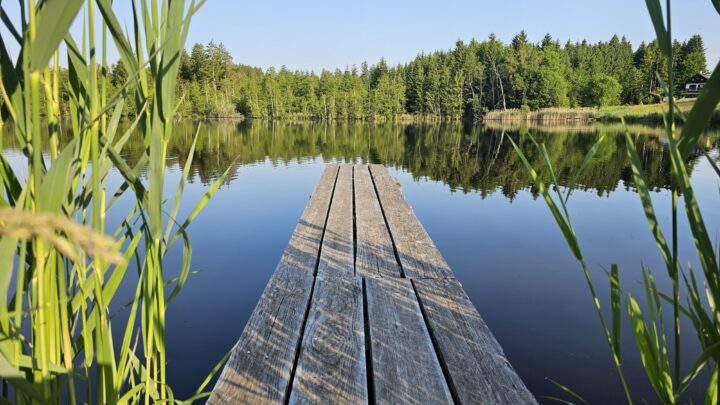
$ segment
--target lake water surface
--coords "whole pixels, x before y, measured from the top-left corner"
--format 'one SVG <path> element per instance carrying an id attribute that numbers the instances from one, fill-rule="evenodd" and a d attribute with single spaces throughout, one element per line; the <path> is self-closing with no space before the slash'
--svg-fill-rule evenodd
<path id="1" fill-rule="evenodd" d="M 583 276 L 543 200 L 538 195 L 508 139 L 518 141 L 538 169 L 542 159 L 532 146 L 528 133 L 545 143 L 562 185 L 568 183 L 600 133 L 608 134 L 592 164 L 585 171 L 568 206 L 604 306 L 608 308 L 609 289 L 605 271 L 617 262 L 624 290 L 641 292 L 642 264 L 655 271 L 660 287 L 670 291 L 662 262 L 648 228 L 632 178 L 620 126 L 591 126 L 580 128 L 524 129 L 516 128 L 494 129 L 453 125 L 284 124 L 216 122 L 203 124 L 182 209 L 186 214 L 217 177 L 230 167 L 228 179 L 191 227 L 194 271 L 181 294 L 170 305 L 167 317 L 168 379 L 177 397 L 188 397 L 241 334 L 327 162 L 365 162 L 385 164 L 402 185 L 403 193 L 505 351 L 510 362 L 535 396 L 562 394 L 547 379 L 567 385 L 593 403 L 623 402 L 622 392 Z M 630 128 L 647 173 L 661 224 L 667 230 L 670 222 L 669 161 L 662 129 L 643 127 Z M 720 228 L 719 180 L 702 155 L 689 162 L 698 199 L 714 239 Z M 198 124 L 180 123 L 169 149 L 168 198 L 173 192 Z M 637 354 L 629 325 L 624 323 L 623 339 L 627 377 L 637 396 L 655 402 Z M 682 264 L 695 263 L 690 232 L 683 221 L 680 245 Z M 684 324 L 686 364 L 697 354 L 694 332 Z M 113 330 L 122 331 L 123 313 L 120 308 L 133 292 L 126 287 L 118 301 Z M 718 132 L 710 132 L 701 140 L 717 160 Z M 116 223 L 126 214 L 127 202 L 114 205 L 107 218 Z M 5 136 L 5 153 L 13 163 L 21 161 L 21 154 Z M 127 159 L 133 161 L 141 153 L 142 143 L 139 139 L 127 147 Z M 172 270 L 179 261 L 179 252 L 165 266 Z M 118 184 L 120 176 L 114 172 L 108 182 Z"/>

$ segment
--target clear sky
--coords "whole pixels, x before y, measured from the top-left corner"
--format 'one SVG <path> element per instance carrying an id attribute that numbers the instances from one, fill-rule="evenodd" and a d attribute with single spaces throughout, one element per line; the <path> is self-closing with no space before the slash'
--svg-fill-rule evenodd
<path id="1" fill-rule="evenodd" d="M 586 38 L 590 41 L 609 40 L 614 33 L 627 36 L 636 47 L 642 40 L 648 41 L 654 39 L 654 31 L 643 0 L 433 0 L 364 0 L 360 1 L 336 0 L 289 1 L 285 0 L 243 1 L 209 0 L 192 25 L 189 43 L 214 40 L 224 43 L 237 62 L 262 67 L 286 65 L 290 69 L 317 70 L 359 64 L 363 61 L 376 62 L 383 56 L 392 64 L 409 61 L 418 53 L 451 48 L 457 39 L 468 41 L 472 38 L 483 39 L 493 32 L 503 41 L 509 41 L 520 29 L 525 29 L 532 41 L 540 41 L 547 32 L 562 42 Z M 701 34 L 705 40 L 710 68 L 720 60 L 720 17 L 711 4 L 711 0 L 673 0 L 674 36 L 682 41 L 695 33 Z"/>
<path id="2" fill-rule="evenodd" d="M 290 69 L 313 70 L 341 68 L 366 61 L 374 63 L 384 56 L 390 64 L 407 62 L 419 53 L 452 48 L 457 39 L 468 41 L 472 38 L 484 39 L 493 32 L 506 43 L 523 28 L 533 42 L 539 42 L 547 32 L 561 41 L 586 39 L 592 42 L 609 40 L 613 34 L 624 35 L 636 46 L 643 40 L 653 40 L 654 32 L 643 0 L 506 0 L 502 1 L 480 0 L 317 0 L 301 1 L 279 0 L 246 1 L 230 0 L 208 0 L 192 23 L 187 48 L 196 42 L 222 41 L 237 62 L 264 68 L 285 65 Z M 703 36 L 708 53 L 709 69 L 720 61 L 720 17 L 711 4 L 711 0 L 673 0 L 673 36 L 682 41 L 697 32 Z M 115 0 L 121 23 L 131 28 L 129 0 Z M 17 13 L 16 1 L 2 3 L 10 15 Z M 74 29 L 79 37 L 80 23 Z M 7 31 L 0 30 L 5 39 Z"/>

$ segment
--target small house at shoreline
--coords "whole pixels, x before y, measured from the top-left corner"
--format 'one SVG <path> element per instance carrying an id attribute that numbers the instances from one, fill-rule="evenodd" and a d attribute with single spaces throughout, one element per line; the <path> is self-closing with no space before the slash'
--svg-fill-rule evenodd
<path id="1" fill-rule="evenodd" d="M 700 72 L 687 79 L 684 83 L 682 87 L 683 90 L 681 94 L 682 97 L 691 98 L 697 97 L 707 81 L 709 80 L 709 76 L 702 72 Z"/>

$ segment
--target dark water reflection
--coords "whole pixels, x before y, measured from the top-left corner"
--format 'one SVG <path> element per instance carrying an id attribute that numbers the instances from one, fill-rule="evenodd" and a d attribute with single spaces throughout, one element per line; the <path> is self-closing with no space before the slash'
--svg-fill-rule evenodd
<path id="1" fill-rule="evenodd" d="M 560 394 L 546 378 L 563 382 L 593 403 L 622 402 L 622 393 L 582 274 L 525 169 L 509 143 L 508 136 L 519 143 L 537 169 L 543 160 L 533 147 L 528 132 L 545 144 L 562 186 L 567 185 L 600 133 L 607 136 L 595 159 L 578 179 L 579 190 L 571 199 L 570 210 L 601 298 L 609 296 L 605 273 L 612 263 L 618 263 L 624 289 L 639 292 L 642 263 L 656 271 L 660 288 L 668 289 L 661 259 L 651 238 L 633 183 L 620 126 L 539 129 L 463 127 L 459 125 L 430 125 L 420 126 L 353 124 L 332 125 L 245 123 L 224 122 L 203 123 L 181 212 L 187 213 L 215 179 L 230 166 L 228 180 L 190 229 L 193 243 L 193 269 L 198 271 L 170 306 L 167 327 L 170 384 L 178 397 L 188 397 L 240 334 L 282 252 L 325 164 L 330 161 L 383 163 L 400 182 L 405 195 L 529 388 L 538 396 Z M 645 127 L 630 128 L 645 169 L 663 228 L 670 224 L 669 161 L 662 129 Z M 717 237 L 720 226 L 718 180 L 703 157 L 688 161 L 699 202 L 712 235 Z M 173 191 L 198 126 L 193 123 L 180 123 L 168 149 L 168 194 Z M 654 396 L 645 378 L 628 324 L 623 324 L 625 364 L 630 385 L 636 387 L 637 397 L 653 403 Z M 684 222 L 679 247 L 685 263 L 695 263 L 691 237 Z M 690 325 L 684 325 L 684 358 L 690 360 L 697 351 Z M 142 151 L 142 140 L 132 138 L 125 151 L 127 160 L 136 162 Z M 701 141 L 716 159 L 718 134 L 710 132 Z M 11 137 L 4 136 L 5 152 L 13 161 L 21 159 Z M 121 220 L 127 206 L 121 202 L 108 214 L 109 222 Z M 179 254 L 168 259 L 167 268 L 172 270 L 180 260 Z M 115 172 L 109 181 L 117 183 L 120 177 Z M 133 291 L 128 288 L 123 293 L 129 298 Z M 123 323 L 121 314 L 112 322 Z"/>
<path id="2" fill-rule="evenodd" d="M 598 134 L 610 134 L 609 138 L 597 152 L 597 156 L 578 180 L 580 189 L 596 191 L 600 195 L 608 194 L 620 187 L 630 185 L 632 177 L 620 126 L 613 125 L 567 128 L 544 128 L 542 132 L 526 128 L 496 129 L 455 125 L 427 125 L 415 126 L 358 124 L 330 125 L 213 122 L 202 125 L 191 174 L 207 185 L 231 165 L 230 182 L 236 177 L 240 166 L 268 161 L 277 164 L 315 159 L 353 161 L 358 160 L 398 167 L 410 172 L 415 179 L 426 178 L 446 183 L 452 191 L 477 192 L 484 197 L 499 190 L 509 199 L 531 185 L 530 177 L 508 141 L 510 136 L 522 146 L 535 167 L 541 167 L 542 156 L 534 150 L 528 132 L 534 134 L 538 141 L 545 144 L 562 186 L 566 184 L 578 169 L 585 154 L 596 140 Z M 653 189 L 668 188 L 670 159 L 665 151 L 662 128 L 630 127 L 642 160 L 648 172 L 648 182 Z M 177 135 L 170 143 L 169 164 L 184 163 L 196 129 L 193 124 L 180 124 Z M 136 160 L 142 150 L 139 138 L 136 144 L 129 144 L 129 161 Z M 703 139 L 707 147 L 713 143 L 712 135 Z"/>

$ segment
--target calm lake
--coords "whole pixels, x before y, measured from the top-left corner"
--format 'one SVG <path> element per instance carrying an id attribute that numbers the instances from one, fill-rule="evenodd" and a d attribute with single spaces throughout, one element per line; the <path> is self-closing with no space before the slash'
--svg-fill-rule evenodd
<path id="1" fill-rule="evenodd" d="M 569 208 L 603 305 L 608 309 L 609 290 L 606 272 L 614 262 L 619 265 L 622 288 L 640 295 L 643 264 L 654 271 L 660 287 L 669 292 L 664 266 L 648 228 L 633 182 L 620 125 L 541 129 L 463 127 L 459 125 L 290 124 L 213 122 L 203 123 L 182 209 L 186 215 L 216 178 L 230 167 L 228 179 L 189 230 L 193 246 L 193 273 L 181 294 L 171 303 L 167 317 L 168 379 L 177 397 L 188 397 L 236 341 L 277 263 L 327 162 L 367 162 L 384 164 L 402 185 L 403 193 L 505 351 L 510 362 L 535 396 L 562 394 L 548 379 L 567 385 L 593 403 L 623 402 L 622 392 L 584 278 L 543 200 L 531 186 L 530 178 L 507 138 L 518 141 L 538 168 L 542 159 L 532 146 L 528 133 L 545 143 L 562 185 L 568 183 L 600 133 L 608 134 L 595 159 L 579 179 L 579 190 L 572 195 Z M 670 224 L 669 160 L 662 128 L 631 127 L 653 194 L 662 227 Z M 695 189 L 709 229 L 716 239 L 720 228 L 719 181 L 702 155 L 689 162 Z M 179 123 L 168 157 L 168 198 L 174 191 L 198 124 Z M 629 384 L 641 398 L 655 401 L 636 352 L 628 322 L 623 323 L 624 361 Z M 121 306 L 132 297 L 129 278 L 113 316 L 113 331 L 122 331 L 124 316 Z M 695 263 L 689 230 L 685 227 L 680 240 L 682 264 Z M 694 333 L 688 325 L 684 326 L 686 368 L 697 353 Z M 8 135 L 4 137 L 5 154 L 14 165 L 24 159 Z M 116 204 L 107 215 L 111 225 L 126 215 L 129 200 Z M 717 160 L 718 132 L 710 132 L 701 140 Z M 130 142 L 127 159 L 131 161 L 143 151 L 141 139 Z M 180 260 L 180 251 L 165 267 L 172 270 Z M 114 173 L 108 182 L 119 185 L 120 177 Z"/>

